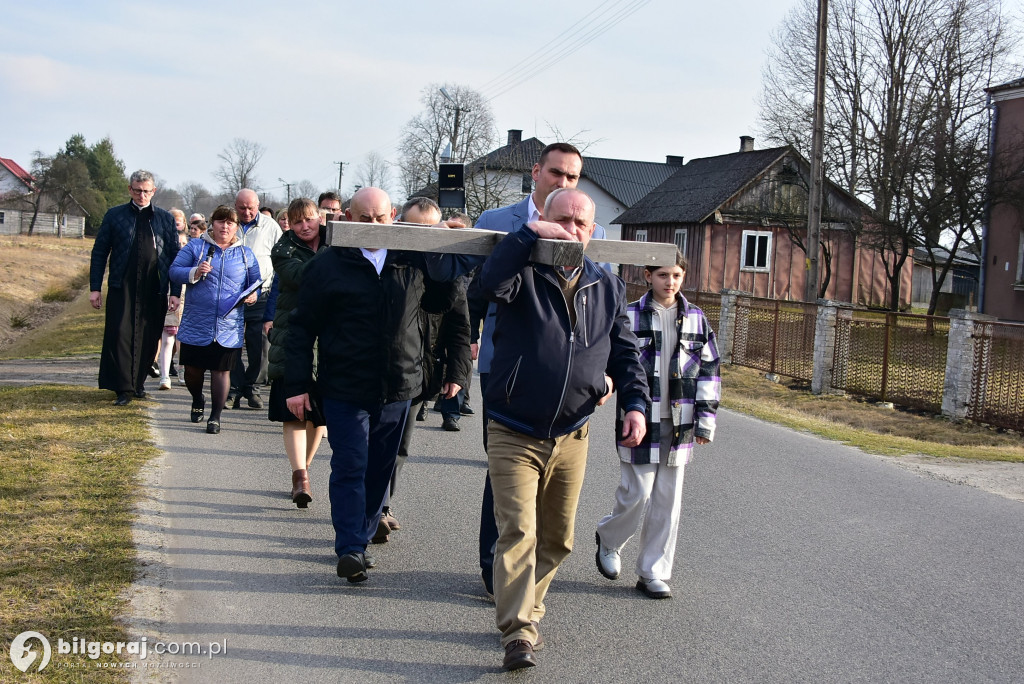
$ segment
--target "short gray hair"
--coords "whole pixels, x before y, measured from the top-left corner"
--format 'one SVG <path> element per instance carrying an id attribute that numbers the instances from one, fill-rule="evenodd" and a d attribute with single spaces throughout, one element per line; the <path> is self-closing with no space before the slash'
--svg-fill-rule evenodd
<path id="1" fill-rule="evenodd" d="M 153 174 L 149 171 L 140 169 L 132 173 L 130 177 L 130 183 L 138 183 L 151 182 L 155 184 L 155 180 Z"/>
<path id="2" fill-rule="evenodd" d="M 550 193 L 546 199 L 544 207 L 544 213 L 545 221 L 549 211 L 549 209 L 553 202 L 554 198 L 562 194 L 577 194 L 587 199 L 591 206 L 594 208 L 595 214 L 594 219 L 596 223 L 596 204 L 590 196 L 585 192 L 577 188 L 572 188 L 567 187 L 563 188 L 557 188 Z"/>

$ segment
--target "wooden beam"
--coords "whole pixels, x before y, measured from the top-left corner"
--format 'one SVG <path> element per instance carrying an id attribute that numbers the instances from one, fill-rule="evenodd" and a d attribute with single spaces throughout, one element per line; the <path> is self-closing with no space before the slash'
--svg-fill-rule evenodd
<path id="1" fill-rule="evenodd" d="M 412 251 L 477 255 L 488 256 L 496 244 L 509 233 L 476 229 L 446 229 L 410 224 L 384 224 L 332 221 L 327 225 L 327 244 L 333 246 L 378 249 L 382 248 Z M 675 263 L 675 245 L 658 243 L 639 243 L 610 240 L 591 240 L 587 248 L 587 256 L 596 261 L 645 265 L 670 265 Z M 539 239 L 535 245 L 531 257 L 532 262 L 550 265 L 579 266 L 583 260 L 582 243 L 563 240 Z"/>

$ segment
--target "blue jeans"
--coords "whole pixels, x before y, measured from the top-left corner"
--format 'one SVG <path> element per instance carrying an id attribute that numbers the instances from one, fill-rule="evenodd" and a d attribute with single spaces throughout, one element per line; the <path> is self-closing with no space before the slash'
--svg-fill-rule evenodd
<path id="1" fill-rule="evenodd" d="M 324 398 L 323 405 L 329 440 L 332 450 L 329 489 L 332 522 L 335 530 L 335 550 L 339 557 L 351 552 L 363 552 L 375 533 L 396 460 L 397 452 L 410 402 L 403 401 L 386 404 L 376 410 L 368 411 L 348 402 Z"/>

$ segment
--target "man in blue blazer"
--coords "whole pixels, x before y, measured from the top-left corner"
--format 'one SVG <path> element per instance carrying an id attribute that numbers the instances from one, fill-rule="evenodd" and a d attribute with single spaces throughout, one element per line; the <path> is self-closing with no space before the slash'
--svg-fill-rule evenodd
<path id="1" fill-rule="evenodd" d="M 575 188 L 580 178 L 583 163 L 581 154 L 576 147 L 568 143 L 552 143 L 543 149 L 538 163 L 534 165 L 531 173 L 535 189 L 529 196 L 515 204 L 483 212 L 477 221 L 476 228 L 505 232 L 514 232 L 526 224 L 538 220 L 548 196 L 557 188 Z M 493 595 L 493 562 L 498 533 L 493 511 L 494 507 L 490 478 L 488 473 L 485 482 L 482 505 L 479 539 L 479 553 L 482 579 L 488 595 Z M 477 360 L 480 377 L 480 396 L 484 396 L 493 353 L 492 335 L 494 330 L 496 305 L 489 302 L 484 319 Z M 602 239 L 606 237 L 605 228 L 595 224 L 594 238 Z M 487 423 L 485 419 L 483 429 L 483 445 L 487 449 Z M 486 417 L 487 407 L 484 402 L 482 413 Z M 483 296 L 471 290 L 470 296 Z"/>

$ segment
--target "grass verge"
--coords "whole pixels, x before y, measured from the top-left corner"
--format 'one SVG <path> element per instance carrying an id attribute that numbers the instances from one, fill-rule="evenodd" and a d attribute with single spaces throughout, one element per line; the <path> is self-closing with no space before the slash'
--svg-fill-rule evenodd
<path id="1" fill-rule="evenodd" d="M 106 393 L 75 386 L 42 385 L 27 387 L 0 387 L 0 641 L 8 645 L 17 634 L 27 630 L 40 632 L 50 640 L 53 654 L 49 667 L 29 679 L 56 682 L 91 682 L 124 681 L 125 672 L 103 668 L 97 664 L 117 662 L 114 655 L 102 655 L 95 661 L 83 655 L 57 654 L 57 639 L 85 638 L 89 641 L 127 641 L 128 633 L 117 617 L 127 612 L 126 592 L 135 575 L 136 561 L 131 532 L 132 511 L 141 464 L 158 453 L 149 438 L 145 405 L 137 401 L 126 407 L 113 407 Z M 0 665 L 0 680 L 13 681 L 16 671 L 6 657 Z"/>
<path id="2" fill-rule="evenodd" d="M 775 383 L 768 381 L 760 371 L 737 366 L 722 366 L 723 406 L 764 420 L 811 433 L 877 454 L 895 456 L 917 454 L 939 457 L 955 457 L 982 460 L 1024 462 L 1024 439 L 1019 435 L 987 428 L 968 422 L 954 423 L 943 418 L 906 411 L 886 409 L 852 396 L 812 395 L 808 388 L 794 381 Z"/>
<path id="3" fill-rule="evenodd" d="M 101 351 L 104 322 L 104 311 L 93 309 L 89 301 L 89 293 L 87 289 L 80 292 L 60 314 L 16 340 L 7 348 L 0 352 L 0 359 L 27 358 L 48 358 L 88 354 L 97 354 Z"/>

